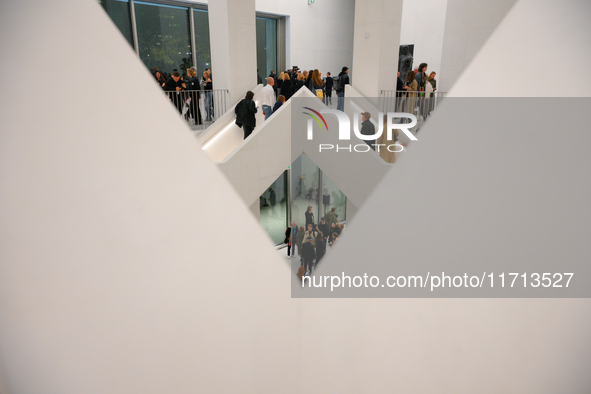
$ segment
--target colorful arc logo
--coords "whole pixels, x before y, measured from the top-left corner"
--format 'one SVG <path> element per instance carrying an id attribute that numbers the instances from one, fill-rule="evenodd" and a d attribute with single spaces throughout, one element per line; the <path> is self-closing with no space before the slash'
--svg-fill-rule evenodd
<path id="1" fill-rule="evenodd" d="M 318 116 L 317 117 L 307 112 L 302 112 L 305 114 L 311 117 L 318 123 L 322 130 L 322 125 L 319 120 L 318 117 L 322 120 L 322 121 L 328 132 L 328 127 L 326 122 L 323 116 L 317 111 L 311 108 L 307 107 L 303 107 L 303 108 L 311 111 Z"/>

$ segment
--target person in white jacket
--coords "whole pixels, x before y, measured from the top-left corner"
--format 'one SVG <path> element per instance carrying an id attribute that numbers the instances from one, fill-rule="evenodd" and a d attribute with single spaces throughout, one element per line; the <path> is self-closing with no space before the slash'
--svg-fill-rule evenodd
<path id="1" fill-rule="evenodd" d="M 275 94 L 273 88 L 274 80 L 271 76 L 267 80 L 267 85 L 263 88 L 261 92 L 262 96 L 262 103 L 263 113 L 265 116 L 265 121 L 272 113 L 272 109 L 275 102 Z"/>

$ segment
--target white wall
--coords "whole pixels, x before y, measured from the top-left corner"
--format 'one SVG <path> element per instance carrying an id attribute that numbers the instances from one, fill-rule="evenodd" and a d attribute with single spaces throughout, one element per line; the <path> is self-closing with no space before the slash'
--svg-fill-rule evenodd
<path id="1" fill-rule="evenodd" d="M 438 91 L 445 92 L 450 89 L 478 52 L 512 7 L 518 0 L 448 0 L 443 43 L 440 78 L 438 78 Z M 484 74 L 478 78 L 490 78 Z M 516 70 L 520 65 L 515 65 Z"/>
<path id="2" fill-rule="evenodd" d="M 403 0 L 357 0 L 355 12 L 354 48 L 353 61 L 353 66 L 349 73 L 351 77 L 351 84 L 366 97 L 379 97 L 381 90 L 391 90 L 396 88 L 396 72 L 398 61 L 398 51 L 391 48 L 398 48 L 401 27 L 402 9 Z M 354 73 L 363 77 L 355 81 Z"/>
<path id="3" fill-rule="evenodd" d="M 440 78 L 442 52 L 444 32 L 448 0 L 404 0 L 402 14 L 402 23 L 400 41 L 400 45 L 409 45 L 414 44 L 414 59 L 413 68 L 424 62 L 428 64 L 428 70 L 437 72 L 436 80 Z"/>
<path id="4" fill-rule="evenodd" d="M 482 49 L 473 60 L 470 66 L 461 76 L 450 92 L 453 96 L 466 97 L 478 96 L 507 97 L 589 97 L 591 94 L 584 83 L 563 83 L 558 76 L 560 69 L 567 69 L 579 70 L 581 65 L 591 64 L 591 26 L 588 22 L 591 15 L 591 3 L 587 0 L 564 0 L 560 2 L 549 0 L 521 0 L 513 7 Z M 525 70 L 526 78 L 513 78 L 509 76 L 521 69 Z"/>
<path id="5" fill-rule="evenodd" d="M 326 0 L 318 1 L 312 5 L 307 5 L 307 0 L 289 1 L 263 0 L 256 0 L 256 11 L 266 13 L 285 16 L 289 16 L 288 20 L 286 68 L 290 68 L 295 65 L 304 70 L 319 69 L 324 76 L 328 70 L 334 75 L 338 74 L 343 66 L 351 67 L 353 55 L 353 33 L 355 4 L 355 0 Z M 211 35 L 215 34 L 215 26 L 210 26 Z M 207 1 L 200 1 L 195 3 L 207 3 Z"/>

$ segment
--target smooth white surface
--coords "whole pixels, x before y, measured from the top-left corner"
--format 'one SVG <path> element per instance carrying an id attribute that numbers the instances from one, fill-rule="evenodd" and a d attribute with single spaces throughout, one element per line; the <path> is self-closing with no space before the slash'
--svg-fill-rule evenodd
<path id="1" fill-rule="evenodd" d="M 591 17 L 591 2 L 584 0 L 569 0 L 558 2 L 550 0 L 520 0 L 495 31 L 450 92 L 451 96 L 466 97 L 476 96 L 491 97 L 589 97 L 591 94 L 584 84 L 569 76 L 580 74 L 582 65 L 591 64 L 591 25 L 589 21 Z M 563 81 L 560 75 L 563 69 L 567 76 Z"/>
<path id="2" fill-rule="evenodd" d="M 257 84 L 256 77 L 256 41 L 255 0 L 217 0 L 208 3 L 208 14 L 210 30 L 210 40 L 213 83 L 214 89 L 229 89 L 229 103 L 235 103 L 244 96 L 247 91 Z"/>
<path id="3" fill-rule="evenodd" d="M 298 301 L 289 299 L 290 268 L 276 257 L 270 240 L 218 168 L 206 156 L 185 123 L 97 2 L 57 0 L 49 8 L 27 1 L 1 5 L 0 29 L 4 36 L 13 35 L 20 39 L 2 41 L 0 66 L 8 75 L 37 76 L 40 65 L 22 60 L 43 57 L 43 72 L 70 81 L 62 84 L 40 83 L 38 78 L 9 78 L 3 88 L 13 93 L 0 110 L 0 373 L 8 393 L 94 393 L 283 392 L 298 388 L 297 353 Z M 129 70 L 109 74 L 109 83 L 89 75 L 101 75 L 106 70 Z M 231 239 L 230 228 L 245 229 L 246 236 Z M 116 93 L 114 86 L 125 86 L 135 97 Z M 36 105 L 22 105 L 31 101 L 33 91 Z M 87 94 L 81 97 L 80 80 Z M 64 10 L 76 17 L 63 18 Z"/>
<path id="4" fill-rule="evenodd" d="M 234 111 L 236 106 L 234 105 L 199 137 L 199 141 L 202 145 L 204 150 L 213 162 L 220 162 L 238 146 L 244 139 L 244 132 L 242 128 L 238 127 L 235 123 L 236 116 Z M 255 104 L 259 107 L 255 116 L 257 124 L 257 128 L 261 127 L 264 121 L 264 116 L 262 113 L 262 106 L 260 103 L 260 92 L 263 85 L 259 85 L 253 89 Z"/>
<path id="5" fill-rule="evenodd" d="M 0 42 L 0 67 L 6 75 L 38 75 L 39 64 L 22 59 L 42 59 L 44 73 L 84 83 L 89 94 L 81 101 L 78 83 L 62 83 L 59 88 L 34 78 L 6 78 L 3 88 L 12 94 L 0 109 L 0 374 L 9 393 L 247 392 L 251 393 L 370 392 L 416 392 L 418 386 L 426 392 L 586 392 L 588 388 L 575 379 L 588 374 L 590 300 L 298 300 L 289 298 L 288 265 L 275 254 L 267 237 L 220 172 L 205 156 L 189 131 L 125 41 L 95 2 L 56 0 L 43 9 L 31 1 L 1 3 L 0 32 L 19 39 Z M 389 204 L 358 211 L 374 220 L 395 222 L 398 206 L 394 194 Z M 101 75 L 106 70 L 131 70 L 108 75 L 115 86 L 121 83 L 138 94 L 135 100 L 114 93 L 113 86 L 87 75 Z M 569 44 L 578 40 L 575 36 L 562 43 L 570 50 Z M 38 105 L 30 106 L 32 90 Z M 233 229 L 244 235 L 231 238 Z M 588 24 L 572 25 L 582 31 Z M 63 18 L 65 10 L 76 18 Z M 356 248 L 374 245 L 350 244 Z M 537 54 L 525 49 L 524 56 Z"/>
<path id="6" fill-rule="evenodd" d="M 403 3 L 401 33 L 400 38 L 400 44 L 405 45 L 414 44 L 414 58 L 413 69 L 423 62 L 428 64 L 428 71 L 435 71 L 437 74 L 436 80 L 440 77 L 441 63 L 444 33 L 448 0 L 404 0 Z M 404 80 L 405 76 L 401 76 Z"/>
<path id="7" fill-rule="evenodd" d="M 438 80 L 438 91 L 447 93 L 470 64 L 472 60 L 507 14 L 517 0 L 448 0 L 443 43 L 440 76 Z M 519 63 L 507 57 L 508 51 L 520 37 L 516 36 L 509 36 L 503 43 L 504 49 L 496 55 L 507 60 L 512 66 L 515 73 L 520 67 Z M 490 80 L 492 84 L 502 85 L 507 94 L 510 89 L 482 69 L 476 79 L 483 80 Z M 476 88 L 478 81 L 473 81 L 471 88 L 473 97 L 481 94 Z M 520 23 L 527 21 L 539 11 L 533 11 L 533 15 L 524 15 L 524 19 Z M 490 56 L 487 61 L 491 64 L 500 60 Z M 507 73 L 500 81 L 506 81 Z M 529 53 L 529 49 L 524 49 L 524 54 Z"/>
<path id="8" fill-rule="evenodd" d="M 356 73 L 358 79 L 351 78 L 351 82 L 365 97 L 380 97 L 380 90 L 392 90 L 396 88 L 397 69 L 402 15 L 402 0 L 356 0 L 353 64 L 350 76 Z"/>
<path id="9" fill-rule="evenodd" d="M 309 6 L 305 0 L 294 1 L 256 0 L 256 11 L 281 16 L 287 16 L 287 28 L 286 69 L 296 65 L 302 70 L 319 69 L 324 77 L 328 71 L 337 76 L 343 66 L 351 67 L 353 56 L 353 27 L 355 8 L 355 0 L 321 0 Z M 216 33 L 216 27 L 210 24 L 211 37 Z M 199 1 L 198 3 L 209 3 L 206 1 Z"/>

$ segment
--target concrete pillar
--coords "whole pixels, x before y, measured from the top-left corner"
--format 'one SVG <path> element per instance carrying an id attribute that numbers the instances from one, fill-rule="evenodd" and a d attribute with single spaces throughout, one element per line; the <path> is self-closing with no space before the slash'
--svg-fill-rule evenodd
<path id="1" fill-rule="evenodd" d="M 214 89 L 228 89 L 230 102 L 232 104 L 244 97 L 246 91 L 253 89 L 257 85 L 256 72 L 257 64 L 256 47 L 255 0 L 213 0 L 208 3 L 208 18 L 209 18 L 213 83 Z"/>
<path id="2" fill-rule="evenodd" d="M 403 0 L 356 0 L 355 7 L 353 62 L 350 72 L 352 85 L 366 97 L 379 97 L 380 90 L 396 90 L 396 83 L 402 14 Z"/>

